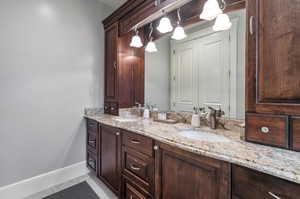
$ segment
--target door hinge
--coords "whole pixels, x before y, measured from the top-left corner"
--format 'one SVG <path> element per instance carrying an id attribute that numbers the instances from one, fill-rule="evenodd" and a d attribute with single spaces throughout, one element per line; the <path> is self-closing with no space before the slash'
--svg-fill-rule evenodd
<path id="1" fill-rule="evenodd" d="M 176 105 L 175 101 L 174 103 L 173 101 L 173 107 L 177 106 Z"/>
<path id="2" fill-rule="evenodd" d="M 230 79 L 231 76 L 231 70 L 228 70 L 228 75 Z"/>
<path id="3" fill-rule="evenodd" d="M 174 77 L 173 75 L 173 81 L 177 80 L 176 79 L 175 75 Z"/>
<path id="4" fill-rule="evenodd" d="M 229 32 L 229 41 L 231 41 L 231 34 Z"/>
<path id="5" fill-rule="evenodd" d="M 173 52 L 174 56 L 176 53 L 176 51 L 174 49 Z"/>

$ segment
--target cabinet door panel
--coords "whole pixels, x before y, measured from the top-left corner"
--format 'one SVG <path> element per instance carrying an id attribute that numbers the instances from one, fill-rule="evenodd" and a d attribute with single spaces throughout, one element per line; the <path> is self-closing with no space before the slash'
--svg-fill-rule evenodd
<path id="1" fill-rule="evenodd" d="M 298 151 L 300 151 L 300 117 L 293 117 L 292 120 L 292 124 L 291 128 L 292 132 L 292 149 Z"/>
<path id="2" fill-rule="evenodd" d="M 247 99 L 248 111 L 265 113 L 292 114 L 296 114 L 300 112 L 300 57 L 300 29 L 299 25 L 300 15 L 300 0 L 254 0 L 248 2 L 248 20 L 249 24 L 248 33 L 248 49 L 247 86 L 248 84 Z"/>
<path id="3" fill-rule="evenodd" d="M 108 100 L 117 100 L 117 91 L 117 71 L 118 67 L 117 56 L 118 28 L 118 24 L 116 23 L 107 29 L 105 35 L 105 99 Z"/>
<path id="4" fill-rule="evenodd" d="M 226 163 L 197 155 L 182 151 L 177 148 L 171 147 L 164 144 L 159 144 L 159 150 L 155 153 L 157 159 L 156 162 L 156 171 L 155 175 L 156 181 L 156 199 L 225 199 L 230 198 L 230 165 Z"/>
<path id="5" fill-rule="evenodd" d="M 101 151 L 101 170 L 100 175 L 113 189 L 113 191 L 118 192 L 120 189 L 120 182 L 121 178 L 120 173 L 120 155 L 121 151 L 120 146 L 121 139 L 118 131 L 119 130 L 114 128 L 102 125 L 101 128 L 101 147 L 100 145 Z"/>

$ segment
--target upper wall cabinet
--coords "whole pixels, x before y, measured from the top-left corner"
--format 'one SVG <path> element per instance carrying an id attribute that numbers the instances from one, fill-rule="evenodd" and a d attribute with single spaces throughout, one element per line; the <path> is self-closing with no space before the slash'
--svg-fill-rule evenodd
<path id="1" fill-rule="evenodd" d="M 248 66 L 247 83 L 248 87 L 247 96 L 247 108 L 248 112 L 266 113 L 295 115 L 300 115 L 300 30 L 299 26 L 300 16 L 300 0 L 252 0 L 248 2 L 248 20 L 249 24 L 248 31 Z"/>
<path id="2" fill-rule="evenodd" d="M 111 114 L 118 115 L 118 108 L 127 108 L 131 107 L 137 103 L 144 104 L 144 49 L 142 48 L 136 49 L 129 46 L 132 35 L 132 31 L 119 37 L 119 23 L 115 23 L 106 29 L 105 38 L 105 92 L 104 107 L 105 113 Z"/>
<path id="3" fill-rule="evenodd" d="M 117 23 L 110 26 L 107 30 L 106 28 L 105 37 L 105 88 L 105 101 L 116 101 L 118 96 L 117 85 L 118 81 L 117 76 L 117 70 L 118 63 L 117 56 L 118 36 L 118 25 Z"/>

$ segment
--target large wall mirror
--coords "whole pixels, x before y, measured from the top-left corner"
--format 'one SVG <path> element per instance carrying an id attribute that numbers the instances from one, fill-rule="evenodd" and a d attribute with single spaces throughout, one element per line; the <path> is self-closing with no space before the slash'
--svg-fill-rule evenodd
<path id="1" fill-rule="evenodd" d="M 225 117 L 239 119 L 244 119 L 245 111 L 245 46 L 246 40 L 245 36 L 246 26 L 246 14 L 245 10 L 239 10 L 228 13 L 233 26 L 229 30 L 216 32 L 212 28 L 214 22 L 201 22 L 185 27 L 187 37 L 179 41 L 171 39 L 171 35 L 166 35 L 154 41 L 158 50 L 152 53 L 146 52 L 145 57 L 145 103 L 158 106 L 159 110 L 168 111 L 192 111 L 194 107 L 220 106 L 225 113 Z"/>

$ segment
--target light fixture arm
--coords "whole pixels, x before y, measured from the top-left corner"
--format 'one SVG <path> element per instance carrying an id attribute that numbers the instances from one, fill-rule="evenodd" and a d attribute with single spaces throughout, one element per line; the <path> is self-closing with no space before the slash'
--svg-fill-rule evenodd
<path id="1" fill-rule="evenodd" d="M 225 10 L 227 5 L 225 1 L 226 0 L 221 0 L 222 5 L 220 6 L 221 10 L 225 11 L 223 10 Z"/>
<path id="2" fill-rule="evenodd" d="M 153 26 L 151 22 L 150 27 L 149 39 L 151 40 L 153 31 Z"/>
<path id="3" fill-rule="evenodd" d="M 180 8 L 178 8 L 177 11 L 178 23 L 181 22 Z"/>

